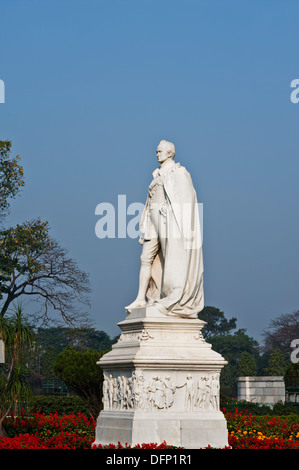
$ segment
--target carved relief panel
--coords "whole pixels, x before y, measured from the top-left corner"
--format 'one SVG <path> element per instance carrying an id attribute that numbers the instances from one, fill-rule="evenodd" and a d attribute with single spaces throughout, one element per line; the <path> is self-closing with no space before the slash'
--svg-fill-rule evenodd
<path id="1" fill-rule="evenodd" d="M 186 374 L 182 381 L 182 376 L 176 383 L 171 374 L 163 376 L 158 375 L 148 376 L 145 378 L 142 370 L 134 370 L 131 376 L 123 375 L 104 374 L 103 391 L 103 405 L 105 410 L 132 411 L 130 410 L 158 411 L 172 409 L 187 411 L 215 411 L 219 410 L 219 372 L 213 372 Z"/>

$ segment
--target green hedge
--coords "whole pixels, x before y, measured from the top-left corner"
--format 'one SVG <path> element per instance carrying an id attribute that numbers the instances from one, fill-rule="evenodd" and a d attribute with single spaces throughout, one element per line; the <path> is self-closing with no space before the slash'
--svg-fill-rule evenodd
<path id="1" fill-rule="evenodd" d="M 46 415 L 49 415 L 56 412 L 60 415 L 73 413 L 77 414 L 79 412 L 86 414 L 87 416 L 90 415 L 90 410 L 86 403 L 78 396 L 68 396 L 46 395 L 39 395 L 33 396 L 28 406 L 28 413 L 35 413 L 39 410 Z"/>
<path id="2" fill-rule="evenodd" d="M 269 405 L 243 401 L 238 402 L 230 402 L 226 403 L 222 402 L 221 407 L 228 411 L 233 412 L 237 409 L 239 411 L 247 412 L 259 416 L 265 415 L 272 416 L 282 416 L 299 415 L 299 403 L 282 403 L 280 402 L 273 405 L 273 407 L 269 406 Z"/>

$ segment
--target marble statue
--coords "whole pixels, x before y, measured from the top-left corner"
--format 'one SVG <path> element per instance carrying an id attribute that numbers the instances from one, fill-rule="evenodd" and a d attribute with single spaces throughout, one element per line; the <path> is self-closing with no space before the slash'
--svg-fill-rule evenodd
<path id="1" fill-rule="evenodd" d="M 153 179 L 149 187 L 145 206 L 140 221 L 140 241 L 142 248 L 137 298 L 127 307 L 128 315 L 119 324 L 121 335 L 110 351 L 103 355 L 97 363 L 102 369 L 104 374 L 103 393 L 103 407 L 97 419 L 95 445 L 124 444 L 135 445 L 148 442 L 166 442 L 170 445 L 187 449 L 211 447 L 222 448 L 228 445 L 228 431 L 225 417 L 219 406 L 219 380 L 222 367 L 227 363 L 221 355 L 212 349 L 212 345 L 205 341 L 202 330 L 206 322 L 200 319 L 200 313 L 204 306 L 202 245 L 200 219 L 196 193 L 189 172 L 179 163 L 175 162 L 175 145 L 162 140 L 157 147 L 157 157 L 160 165 L 153 173 Z"/>
<path id="2" fill-rule="evenodd" d="M 197 198 L 190 175 L 183 165 L 174 161 L 175 153 L 175 147 L 173 143 L 162 140 L 158 145 L 156 153 L 160 166 L 153 173 L 153 180 L 150 185 L 144 210 L 140 222 L 140 231 L 142 235 L 139 241 L 142 245 L 141 264 L 139 279 L 139 288 L 136 300 L 125 308 L 129 313 L 135 308 L 144 307 L 148 305 L 155 305 L 162 314 L 182 317 L 197 318 L 198 313 L 204 308 L 203 277 L 203 264 L 201 231 Z"/>

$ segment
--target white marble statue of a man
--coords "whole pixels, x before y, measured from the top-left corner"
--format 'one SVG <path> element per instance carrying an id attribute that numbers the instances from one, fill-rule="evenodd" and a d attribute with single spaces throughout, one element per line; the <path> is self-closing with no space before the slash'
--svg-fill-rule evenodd
<path id="1" fill-rule="evenodd" d="M 150 185 L 144 210 L 140 222 L 140 231 L 142 235 L 140 242 L 143 246 L 141 257 L 141 266 L 139 278 L 139 288 L 136 300 L 125 309 L 130 312 L 135 308 L 143 307 L 147 305 L 156 305 L 161 314 L 195 318 L 204 306 L 202 241 L 197 198 L 190 175 L 184 167 L 174 161 L 175 153 L 175 147 L 173 143 L 162 140 L 158 145 L 156 154 L 160 165 L 153 173 L 153 180 Z"/>

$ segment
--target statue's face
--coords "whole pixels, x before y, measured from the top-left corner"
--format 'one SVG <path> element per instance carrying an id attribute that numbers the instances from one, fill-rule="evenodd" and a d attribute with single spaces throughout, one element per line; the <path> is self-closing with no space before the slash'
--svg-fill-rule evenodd
<path id="1" fill-rule="evenodd" d="M 167 145 L 159 144 L 156 151 L 157 158 L 160 163 L 161 163 L 170 158 L 171 153 Z"/>

